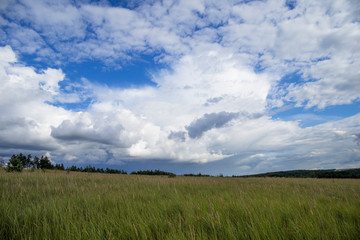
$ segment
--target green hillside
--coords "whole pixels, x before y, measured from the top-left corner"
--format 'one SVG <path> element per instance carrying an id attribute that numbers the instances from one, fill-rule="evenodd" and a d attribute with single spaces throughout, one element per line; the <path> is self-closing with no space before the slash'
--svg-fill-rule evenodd
<path id="1" fill-rule="evenodd" d="M 298 178 L 360 178 L 360 168 L 357 168 L 353 169 L 338 169 L 316 170 L 297 170 L 285 171 L 271 172 L 258 174 L 239 176 L 232 176 L 235 177 L 277 177 Z"/>

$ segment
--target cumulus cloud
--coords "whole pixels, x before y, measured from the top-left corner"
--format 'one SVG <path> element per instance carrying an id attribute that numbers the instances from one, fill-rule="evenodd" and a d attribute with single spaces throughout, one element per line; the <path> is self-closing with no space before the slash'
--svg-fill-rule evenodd
<path id="1" fill-rule="evenodd" d="M 38 123 L 33 120 L 28 120 L 24 118 L 7 118 L 1 117 L 0 120 L 1 127 L 0 128 L 0 148 L 7 149 L 18 149 L 45 150 L 49 151 L 52 150 L 56 150 L 59 146 L 53 141 L 45 136 L 39 131 L 39 127 Z"/>
<path id="2" fill-rule="evenodd" d="M 74 123 L 68 120 L 64 120 L 58 127 L 52 127 L 51 136 L 57 139 L 68 141 L 85 141 L 96 142 L 104 144 L 109 144 L 113 143 L 115 144 L 119 143 L 119 137 L 123 128 L 120 124 L 114 126 L 102 125 L 96 125 L 82 121 Z"/>
<path id="3" fill-rule="evenodd" d="M 105 1 L 97 3 L 65 1 L 58 2 L 21 0 L 0 2 L 1 45 L 10 45 L 0 48 L 0 122 L 0 151 L 23 149 L 38 151 L 51 151 L 52 157 L 72 161 L 87 159 L 92 162 L 108 160 L 157 159 L 185 162 L 206 162 L 229 158 L 237 161 L 239 168 L 254 171 L 285 166 L 350 166 L 357 165 L 353 162 L 359 154 L 354 139 L 360 131 L 355 123 L 359 115 L 309 128 L 300 128 L 298 121 L 271 120 L 272 108 L 286 109 L 290 106 L 325 109 L 329 106 L 354 103 L 359 100 L 360 55 L 357 44 L 360 40 L 359 5 L 356 1 L 248 1 L 236 3 L 225 1 L 184 1 L 142 2 L 130 8 L 116 7 Z M 60 68 L 71 62 L 99 60 L 107 66 L 121 68 L 142 54 L 152 56 L 156 62 L 166 63 L 166 67 L 150 76 L 156 86 L 129 88 L 108 87 L 84 80 L 77 84 L 68 79 Z M 48 64 L 50 68 L 38 69 L 20 63 L 18 56 L 36 56 L 32 60 Z M 284 85 L 280 79 L 294 71 L 300 76 L 298 81 Z M 86 107 L 78 109 L 65 108 L 66 103 L 79 103 L 87 101 Z"/>
<path id="4" fill-rule="evenodd" d="M 257 119 L 262 123 L 257 130 L 252 124 L 246 124 L 242 130 L 242 136 L 247 140 L 237 137 L 239 132 L 234 133 L 232 141 L 228 146 L 233 151 L 240 151 L 235 156 L 239 171 L 244 174 L 247 172 L 261 172 L 285 170 L 320 168 L 324 169 L 331 168 L 345 168 L 358 167 L 360 152 L 354 140 L 354 134 L 358 132 L 359 126 L 357 122 L 360 117 L 359 113 L 355 116 L 345 119 L 322 124 L 313 127 L 301 128 L 295 125 L 291 122 L 270 122 L 264 119 Z"/>
<path id="5" fill-rule="evenodd" d="M 328 106 L 345 104 L 349 104 L 360 99 L 360 93 L 359 95 L 360 88 L 358 83 L 360 74 L 360 59 L 332 58 L 334 59 L 321 61 L 313 65 L 309 70 L 312 77 L 320 79 L 316 81 L 312 81 L 302 84 L 291 84 L 288 88 L 288 93 L 286 96 L 286 100 L 295 101 L 297 106 L 304 106 L 308 108 L 315 107 L 322 109 Z"/>
<path id="6" fill-rule="evenodd" d="M 1 113 L 0 144 L 0 148 L 24 149 L 53 150 L 57 149 L 59 145 L 49 137 L 49 127 L 53 124 L 61 123 L 62 119 L 71 118 L 71 113 L 59 108 L 51 106 L 44 102 L 51 101 L 53 97 L 58 94 L 58 82 L 63 80 L 64 76 L 61 70 L 51 69 L 47 69 L 39 73 L 32 68 L 17 64 L 17 59 L 15 54 L 9 46 L 0 48 L 0 91 L 1 95 L 0 102 Z"/>

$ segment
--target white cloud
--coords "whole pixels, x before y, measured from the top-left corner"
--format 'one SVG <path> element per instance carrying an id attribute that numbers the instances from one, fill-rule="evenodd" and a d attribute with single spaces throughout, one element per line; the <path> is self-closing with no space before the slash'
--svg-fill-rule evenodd
<path id="1" fill-rule="evenodd" d="M 300 85 L 292 84 L 288 89 L 289 92 L 286 97 L 287 100 L 292 100 L 296 102 L 298 106 L 301 106 L 323 108 L 333 105 L 349 104 L 360 99 L 360 86 L 359 82 L 360 80 L 360 58 L 355 59 L 353 58 L 349 59 L 336 57 L 316 63 L 308 71 L 312 77 L 320 79 L 314 82 L 310 82 Z"/>
<path id="2" fill-rule="evenodd" d="M 294 101 L 297 106 L 301 106 L 323 108 L 333 105 L 349 104 L 356 100 L 360 97 L 358 80 L 360 75 L 358 70 L 360 62 L 359 52 L 356 43 L 360 41 L 360 24 L 351 13 L 351 10 L 356 4 L 346 1 L 339 1 L 327 2 L 327 4 L 303 1 L 296 8 L 303 12 L 298 16 L 279 23 L 279 33 L 274 50 L 277 57 L 284 59 L 292 60 L 295 67 L 299 68 L 303 74 L 304 80 L 311 81 L 301 84 L 291 84 L 287 90 L 286 100 Z"/>
<path id="3" fill-rule="evenodd" d="M 221 127 L 210 128 L 203 132 L 200 138 L 189 138 L 185 127 L 200 116 L 199 111 L 212 113 L 223 100 L 214 102 L 214 106 L 204 106 L 204 102 L 212 95 L 198 96 L 199 87 L 193 86 L 188 93 L 184 87 L 195 83 L 187 82 L 181 84 L 176 81 L 170 81 L 176 72 L 160 75 L 158 81 L 164 84 L 156 88 L 128 89 L 111 89 L 98 86 L 91 86 L 96 101 L 90 105 L 86 112 L 76 113 L 48 105 L 44 101 L 51 101 L 52 97 L 63 94 L 55 85 L 65 77 L 60 70 L 50 69 L 38 74 L 31 68 L 2 61 L 2 93 L 17 96 L 16 101 L 3 102 L 8 98 L 2 98 L 2 106 L 1 110 L 3 127 L 0 131 L 2 148 L 21 149 L 36 151 L 52 150 L 53 159 L 60 158 L 71 161 L 98 163 L 108 160 L 116 164 L 116 159 L 128 160 L 135 159 L 159 159 L 180 161 L 207 162 L 231 156 L 240 158 L 239 169 L 250 171 L 260 171 L 269 168 L 276 170 L 278 166 L 319 166 L 310 161 L 315 158 L 323 160 L 322 166 L 329 167 L 343 165 L 356 167 L 356 162 L 345 163 L 340 159 L 355 159 L 359 154 L 354 136 L 360 132 L 357 122 L 359 115 L 340 121 L 305 129 L 301 129 L 296 122 L 273 121 L 265 116 L 253 118 L 251 114 L 262 114 L 254 110 Z M 2 58 L 10 62 L 16 62 L 16 58 L 10 47 L 1 48 Z M 216 86 L 220 95 L 231 98 L 236 92 L 228 92 L 229 88 Z M 168 137 L 174 131 L 185 131 L 181 139 Z M 182 109 L 178 100 L 180 96 L 191 100 Z M 237 81 L 231 81 L 234 86 L 248 86 L 240 77 Z M 257 94 L 246 95 L 250 104 L 251 97 L 257 107 Z M 235 104 L 227 108 L 242 110 L 252 108 L 240 107 Z M 44 78 L 49 80 L 44 86 L 40 85 Z M 168 91 L 168 95 L 174 95 L 174 101 L 167 95 L 162 94 Z M 290 158 L 294 159 L 291 165 L 286 159 Z M 335 156 L 340 158 L 331 157 L 331 161 L 325 161 L 330 156 Z M 148 103 L 141 109 L 140 103 Z M 193 99 L 202 99 L 199 103 Z M 263 90 L 254 88 L 252 91 Z M 157 103 L 160 108 L 154 108 Z M 260 103 L 267 104 L 260 99 Z M 246 87 L 245 93 L 250 90 Z M 22 91 L 21 95 L 15 94 Z M 212 90 L 211 86 L 206 90 Z"/>
<path id="4" fill-rule="evenodd" d="M 227 1 L 182 1 L 144 2 L 134 9 L 116 8 L 102 2 L 98 4 L 42 1 L 23 1 L 0 4 L 2 16 L 0 23 L 5 37 L 1 37 L 0 42 L 13 46 L 0 48 L 0 91 L 1 121 L 5 127 L 0 130 L 1 146 L 23 149 L 35 149 L 33 145 L 42 146 L 37 149 L 52 149 L 52 156 L 69 160 L 89 159 L 94 162 L 104 159 L 155 159 L 202 162 L 219 160 L 225 157 L 240 158 L 239 165 L 242 169 L 260 170 L 270 166 L 284 166 L 286 160 L 294 156 L 290 166 L 301 166 L 312 165 L 307 159 L 320 158 L 324 166 L 336 166 L 358 155 L 352 136 L 357 136 L 359 129 L 353 122 L 359 116 L 302 130 L 296 121 L 274 121 L 268 115 L 268 107 L 284 107 L 284 101 L 292 102 L 296 106 L 323 108 L 333 105 L 350 104 L 359 100 L 360 53 L 357 44 L 360 40 L 359 5 L 356 1 L 297 1 L 294 9 L 289 9 L 283 1 L 272 0 L 233 4 Z M 62 70 L 49 68 L 41 71 L 18 63 L 14 51 L 20 54 L 35 54 L 37 60 L 61 64 L 86 60 L 100 60 L 111 66 L 130 61 L 139 54 L 153 55 L 159 61 L 166 62 L 168 68 L 153 74 L 151 81 L 156 82 L 157 87 L 126 88 L 110 88 L 85 81 L 76 86 L 69 83 L 63 90 L 58 84 L 66 78 Z M 87 99 L 92 99 L 88 107 L 77 112 L 54 106 L 68 103 L 78 103 Z M 282 85 L 280 78 L 296 70 L 304 78 L 294 84 Z M 214 122 L 222 113 L 234 114 L 218 127 Z M 203 120 L 199 134 L 194 135 L 191 126 L 197 126 L 199 119 Z M 341 151 L 337 146 L 341 145 L 346 147 Z M 342 132 L 341 138 L 335 132 Z"/>
<path id="5" fill-rule="evenodd" d="M 351 168 L 359 166 L 360 149 L 356 145 L 356 141 L 353 136 L 360 131 L 360 126 L 358 122 L 360 119 L 360 114 L 345 119 L 319 125 L 313 127 L 303 128 L 296 127 L 293 123 L 288 122 L 288 127 L 284 126 L 284 122 L 278 122 L 277 130 L 273 121 L 263 125 L 266 129 L 272 126 L 274 132 L 268 130 L 267 135 L 262 136 L 260 140 L 251 141 L 251 135 L 246 138 L 250 140 L 250 146 L 245 146 L 246 151 L 250 151 L 249 156 L 240 158 L 238 161 L 239 170 L 244 166 L 251 168 L 251 172 L 260 172 L 297 169 L 305 169 L 320 168 L 324 169 L 335 168 Z M 266 131 L 259 131 L 263 133 Z"/>
<path id="6" fill-rule="evenodd" d="M 0 48 L 1 59 L 0 64 L 0 91 L 1 95 L 0 102 L 2 128 L 0 129 L 1 148 L 20 148 L 25 149 L 27 148 L 40 150 L 43 149 L 49 149 L 53 150 L 59 147 L 57 143 L 51 139 L 49 128 L 51 124 L 59 124 L 61 120 L 71 117 L 71 113 L 59 108 L 48 105 L 44 101 L 51 101 L 53 95 L 58 93 L 57 83 L 62 80 L 64 76 L 61 70 L 48 69 L 41 73 L 37 73 L 30 67 L 23 66 L 16 63 L 17 59 L 14 53 L 10 47 Z"/>

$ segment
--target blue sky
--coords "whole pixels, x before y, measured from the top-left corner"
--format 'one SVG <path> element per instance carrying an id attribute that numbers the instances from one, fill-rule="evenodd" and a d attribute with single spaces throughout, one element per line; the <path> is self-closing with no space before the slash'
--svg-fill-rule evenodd
<path id="1" fill-rule="evenodd" d="M 360 3 L 354 0 L 310 1 L 306 0 L 226 1 L 185 0 L 181 1 L 91 1 L 4 0 L 0 4 L 0 157 L 6 160 L 14 153 L 50 156 L 53 162 L 82 166 L 90 164 L 100 167 L 110 167 L 128 170 L 161 169 L 181 174 L 190 173 L 237 175 L 293 169 L 360 168 L 360 51 L 358 45 L 360 41 Z"/>

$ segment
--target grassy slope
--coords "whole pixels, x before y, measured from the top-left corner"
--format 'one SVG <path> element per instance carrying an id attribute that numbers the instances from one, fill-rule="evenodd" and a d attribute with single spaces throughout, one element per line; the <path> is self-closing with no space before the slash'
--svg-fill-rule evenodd
<path id="1" fill-rule="evenodd" d="M 248 175 L 242 176 L 237 176 L 240 177 L 284 177 L 305 178 L 360 178 L 360 168 L 356 168 L 354 169 L 338 169 L 316 170 L 295 170 L 287 171 L 271 172 L 259 174 Z"/>
<path id="2" fill-rule="evenodd" d="M 155 176 L 140 176 L 93 174 L 57 171 L 12 173 L 7 173 L 0 169 L 0 239 L 357 239 L 360 235 L 360 180 L 346 179 L 329 180 L 325 179 L 229 178 L 203 178 L 181 177 L 171 178 Z"/>

